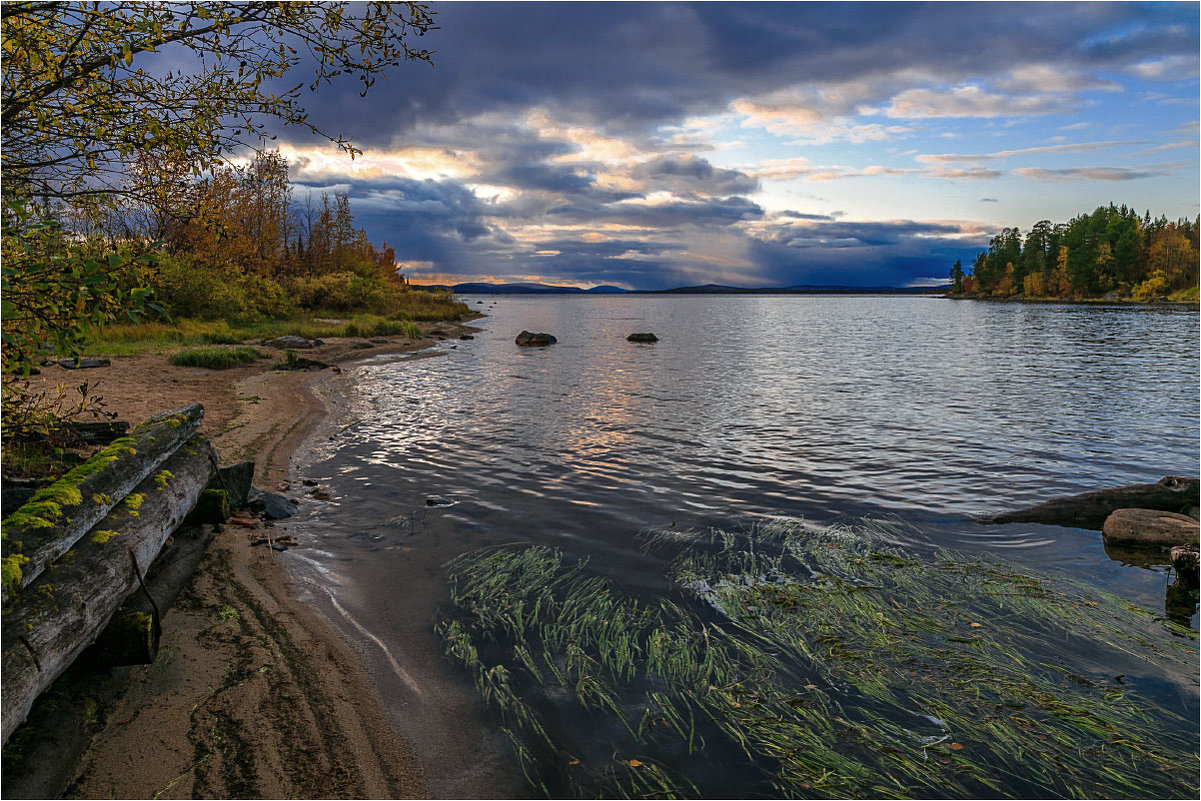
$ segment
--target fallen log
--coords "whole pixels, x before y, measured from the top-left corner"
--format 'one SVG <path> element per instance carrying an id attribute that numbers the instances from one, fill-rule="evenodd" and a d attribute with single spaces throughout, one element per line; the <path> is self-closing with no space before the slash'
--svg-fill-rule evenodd
<path id="1" fill-rule="evenodd" d="M 7 606 L 0 635 L 1 654 L 0 713 L 3 741 L 24 720 L 37 696 L 46 689 L 105 628 L 115 611 L 140 584 L 140 578 L 158 554 L 168 536 L 181 524 L 216 471 L 214 453 L 207 438 L 197 433 L 162 464 L 164 469 L 143 480 L 121 503 Z"/>
<path id="2" fill-rule="evenodd" d="M 195 434 L 203 417 L 203 407 L 197 403 L 150 418 L 132 430 L 128 436 L 119 438 L 51 485 L 42 489 L 2 523 L 3 565 L 1 597 L 4 603 L 38 577 L 46 565 L 63 554 L 121 501 L 137 485 L 159 468 L 181 445 Z"/>
<path id="3" fill-rule="evenodd" d="M 1138 484 L 1089 492 L 1052 500 L 1030 507 L 1004 513 L 983 521 L 987 523 L 1035 523 L 1101 530 L 1107 517 L 1118 509 L 1136 508 L 1178 512 L 1197 505 L 1201 482 L 1196 478 L 1168 476 L 1153 484 Z"/>

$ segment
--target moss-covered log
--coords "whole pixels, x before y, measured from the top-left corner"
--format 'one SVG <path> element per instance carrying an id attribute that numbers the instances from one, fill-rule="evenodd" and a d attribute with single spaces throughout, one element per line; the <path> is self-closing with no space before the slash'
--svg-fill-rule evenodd
<path id="1" fill-rule="evenodd" d="M 212 446 L 204 435 L 195 435 L 162 464 L 162 468 L 139 483 L 125 499 L 4 609 L 2 632 L 2 679 L 0 709 L 4 741 L 24 719 L 37 695 L 50 685 L 101 632 L 127 596 L 139 586 L 138 573 L 147 570 L 168 537 L 185 518 L 216 471 Z"/>
<path id="2" fill-rule="evenodd" d="M 998 515 L 984 522 L 999 523 L 1035 523 L 1101 530 L 1107 517 L 1118 509 L 1136 508 L 1178 512 L 1197 505 L 1201 482 L 1196 478 L 1168 476 L 1153 484 L 1142 484 L 1099 490 L 1051 500 L 1034 506 Z"/>
<path id="3" fill-rule="evenodd" d="M 150 418 L 100 451 L 83 464 L 71 470 L 56 483 L 39 491 L 24 505 L 3 520 L 3 547 L 2 599 L 4 603 L 38 577 L 47 565 L 63 554 L 125 498 L 137 485 L 155 472 L 179 447 L 196 433 L 203 417 L 203 407 L 198 403 Z"/>

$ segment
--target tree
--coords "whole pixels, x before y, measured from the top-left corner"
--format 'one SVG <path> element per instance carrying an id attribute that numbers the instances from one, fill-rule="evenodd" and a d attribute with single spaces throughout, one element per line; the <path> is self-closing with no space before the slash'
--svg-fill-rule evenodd
<path id="1" fill-rule="evenodd" d="M 964 276 L 961 261 L 957 260 L 952 267 L 950 272 L 951 290 L 952 294 L 962 294 L 964 290 L 963 280 Z"/>
<path id="2" fill-rule="evenodd" d="M 328 137 L 353 155 L 356 151 L 345 137 L 326 135 L 311 124 L 300 102 L 303 83 L 277 91 L 273 84 L 306 60 L 313 65 L 310 90 L 346 74 L 358 77 L 364 94 L 387 69 L 407 60 L 430 61 L 430 51 L 411 48 L 408 39 L 434 29 L 432 13 L 421 3 L 211 2 L 138 2 L 128 1 L 98 3 L 5 2 L 0 10 L 5 67 L 0 116 L 4 131 L 5 196 L 20 190 L 27 196 L 62 199 L 76 204 L 99 197 L 138 192 L 128 168 L 142 151 L 162 150 L 187 161 L 196 174 L 219 163 L 223 156 L 245 144 L 256 145 L 268 136 L 271 119 Z M 193 70 L 166 67 L 171 56 L 199 65 Z"/>
<path id="3" fill-rule="evenodd" d="M 87 326 L 108 322 L 145 304 L 144 280 L 153 244 L 137 235 L 164 236 L 177 224 L 162 213 L 191 207 L 189 191 L 178 192 L 180 174 L 209 175 L 240 147 L 260 147 L 274 124 L 297 126 L 323 136 L 353 155 L 358 152 L 344 136 L 326 134 L 310 123 L 300 100 L 306 81 L 310 91 L 341 76 L 358 77 L 363 95 L 386 70 L 408 60 L 430 61 L 430 51 L 412 48 L 409 42 L 434 28 L 432 13 L 423 3 L 273 2 L 51 2 L 11 0 L 0 6 L 0 47 L 4 68 L 0 88 L 0 124 L 3 134 L 0 210 L 3 216 L 3 367 L 5 411 L 15 388 L 11 380 L 42 343 L 53 343 L 61 354 L 77 356 Z M 109 242 L 121 252 L 98 254 L 96 243 L 82 236 L 106 219 L 128 227 Z M 278 83 L 303 63 L 310 65 L 312 78 L 289 87 Z M 261 225 L 275 229 L 289 216 L 277 201 Z M 269 189 L 279 199 L 278 184 Z"/>

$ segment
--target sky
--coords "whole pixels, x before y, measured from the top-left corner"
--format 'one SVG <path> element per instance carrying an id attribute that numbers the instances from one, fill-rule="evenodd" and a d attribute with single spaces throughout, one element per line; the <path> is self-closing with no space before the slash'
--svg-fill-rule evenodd
<path id="1" fill-rule="evenodd" d="M 387 240 L 413 283 L 518 282 L 653 289 L 714 283 L 746 287 L 811 285 L 918 286 L 944 282 L 953 261 L 970 261 L 1001 228 L 1064 221 L 1110 202 L 1174 219 L 1199 214 L 1198 3 L 886 3 L 516 4 L 433 3 L 438 27 L 418 42 L 435 51 L 432 64 L 404 63 L 361 98 L 354 82 L 324 87 L 303 100 L 313 120 L 325 133 L 348 135 L 364 153 L 352 161 L 329 144 L 284 128 L 275 143 L 290 162 L 295 197 L 346 191 L 357 222 L 377 244 Z"/>

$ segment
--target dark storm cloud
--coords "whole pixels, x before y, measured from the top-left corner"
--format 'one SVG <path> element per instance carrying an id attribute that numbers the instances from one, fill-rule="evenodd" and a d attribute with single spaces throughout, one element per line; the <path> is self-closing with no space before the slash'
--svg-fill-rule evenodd
<path id="1" fill-rule="evenodd" d="M 486 220 L 495 213 L 467 188 L 456 181 L 419 181 L 396 177 L 385 180 L 352 181 L 343 186 L 351 201 L 356 224 L 374 233 L 375 241 L 387 241 L 397 248 L 403 260 L 446 262 L 462 257 L 469 243 L 481 247 L 490 242 L 498 246 L 510 244 L 507 235 L 501 236 Z M 294 196 L 303 200 L 309 189 L 300 184 L 294 188 Z M 323 188 L 315 187 L 312 192 L 317 193 Z"/>
<path id="2" fill-rule="evenodd" d="M 802 82 L 833 82 L 878 78 L 898 70 L 925 71 L 951 83 L 1033 63 L 1053 63 L 1064 69 L 1119 68 L 1147 59 L 1181 55 L 1196 58 L 1197 16 L 1193 4 L 1044 4 L 1021 6 L 1005 3 L 863 4 L 724 3 L 680 4 L 456 3 L 435 6 L 439 29 L 420 41 L 436 51 L 433 64 L 401 64 L 363 98 L 337 85 L 305 98 L 314 122 L 327 132 L 348 134 L 361 144 L 389 145 L 418 125 L 450 124 L 484 112 L 513 112 L 540 105 L 554 107 L 562 117 L 616 131 L 634 131 L 722 108 L 735 97 L 758 94 Z"/>
<path id="3" fill-rule="evenodd" d="M 779 230 L 774 235 L 756 240 L 753 257 L 763 268 L 769 286 L 808 284 L 864 286 L 903 286 L 924 278 L 945 277 L 954 260 L 969 261 L 987 244 L 987 235 L 965 239 L 956 225 L 922 222 L 899 221 L 862 223 L 840 222 Z"/>
<path id="4" fill-rule="evenodd" d="M 764 214 L 760 206 L 743 197 L 730 197 L 707 200 L 673 202 L 657 204 L 629 203 L 598 205 L 579 205 L 567 204 L 549 209 L 547 213 L 560 221 L 596 223 L 615 223 L 627 225 L 667 228 L 685 225 L 727 226 L 742 220 L 758 218 Z"/>
<path id="5" fill-rule="evenodd" d="M 683 195 L 736 195 L 747 194 L 759 188 L 759 181 L 738 170 L 716 168 L 705 159 L 691 154 L 661 156 L 639 165 L 632 172 L 633 177 L 653 182 L 660 188 Z"/>

